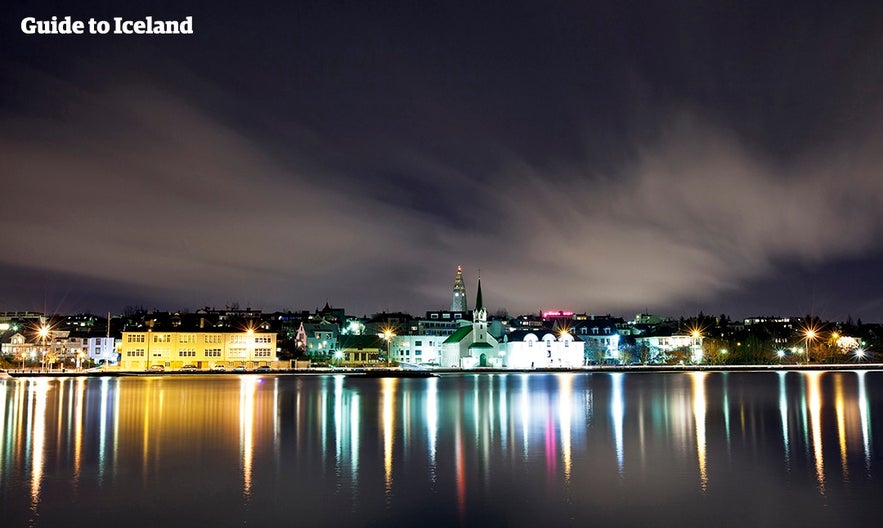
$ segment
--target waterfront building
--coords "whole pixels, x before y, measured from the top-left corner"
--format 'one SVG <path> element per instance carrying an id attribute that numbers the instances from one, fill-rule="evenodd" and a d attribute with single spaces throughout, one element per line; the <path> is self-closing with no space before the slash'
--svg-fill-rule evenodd
<path id="1" fill-rule="evenodd" d="M 118 356 L 116 350 L 116 339 L 109 337 L 89 337 L 86 344 L 87 350 L 87 357 L 95 364 L 103 364 L 108 365 L 117 364 L 118 360 Z"/>
<path id="2" fill-rule="evenodd" d="M 385 341 L 379 337 L 374 335 L 349 335 L 345 334 L 340 336 L 339 349 L 335 354 L 333 360 L 333 365 L 344 366 L 374 366 L 380 362 L 380 356 L 385 354 Z"/>
<path id="3" fill-rule="evenodd" d="M 503 336 L 502 341 L 499 346 L 503 367 L 517 369 L 546 368 L 577 368 L 585 365 L 585 358 L 583 342 L 577 337 L 566 331 L 560 331 L 556 334 L 550 331 L 517 330 Z"/>
<path id="4" fill-rule="evenodd" d="M 412 334 L 408 335 L 398 335 L 392 338 L 391 349 L 392 359 L 400 363 L 420 365 L 427 365 L 436 366 L 441 365 L 443 344 L 446 340 L 446 336 L 423 334 Z"/>
<path id="5" fill-rule="evenodd" d="M 276 361 L 276 334 L 271 332 L 262 332 L 253 330 L 239 331 L 230 331 L 226 329 L 213 329 L 209 331 L 154 331 L 149 329 L 145 331 L 123 331 L 119 350 L 121 368 L 125 370 L 144 370 L 153 366 L 160 366 L 167 369 L 178 369 L 186 365 L 191 365 L 203 369 L 222 366 L 226 368 L 238 366 L 252 367 L 269 364 Z"/>
<path id="6" fill-rule="evenodd" d="M 339 328 L 337 324 L 329 323 L 305 323 L 303 328 L 306 338 L 306 356 L 326 356 L 333 355 L 338 349 Z"/>
<path id="7" fill-rule="evenodd" d="M 501 356 L 497 338 L 490 334 L 487 327 L 487 312 L 483 302 L 480 278 L 479 277 L 476 298 L 476 302 L 471 325 L 461 327 L 443 342 L 441 366 L 448 367 L 470 368 L 479 367 L 503 367 L 503 356 Z"/>
<path id="8" fill-rule="evenodd" d="M 677 351 L 682 351 L 687 358 L 695 362 L 701 362 L 701 352 L 704 338 L 701 336 L 695 337 L 691 335 L 674 334 L 661 331 L 658 335 L 642 336 L 636 338 L 636 347 L 639 349 L 645 346 L 648 352 L 648 358 L 650 363 L 664 361 L 673 353 Z"/>

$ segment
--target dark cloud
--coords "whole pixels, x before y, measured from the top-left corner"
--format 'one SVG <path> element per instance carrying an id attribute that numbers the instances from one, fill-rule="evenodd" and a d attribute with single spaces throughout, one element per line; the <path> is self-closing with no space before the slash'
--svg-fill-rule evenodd
<path id="1" fill-rule="evenodd" d="M 864 5 L 778 5 L 776 18 L 747 6 L 714 9 L 685 3 L 641 5 L 564 3 L 556 9 L 527 4 L 502 8 L 305 6 L 271 15 L 259 5 L 249 17 L 220 4 L 212 14 L 194 11 L 199 35 L 189 40 L 31 40 L 6 33 L 0 120 L 0 162 L 6 199 L 0 215 L 6 248 L 0 259 L 9 276 L 34 287 L 7 286 L 5 305 L 35 307 L 47 296 L 45 283 L 70 284 L 77 309 L 119 309 L 109 303 L 196 307 L 237 302 L 270 309 L 312 307 L 328 300 L 355 313 L 402 309 L 416 312 L 448 305 L 454 266 L 464 264 L 473 290 L 477 267 L 483 269 L 487 302 L 519 313 L 549 307 L 624 313 L 639 310 L 765 313 L 770 306 L 796 313 L 820 309 L 881 319 L 880 294 L 860 285 L 880 270 L 881 184 L 881 39 L 873 21 L 883 21 L 883 11 Z"/>

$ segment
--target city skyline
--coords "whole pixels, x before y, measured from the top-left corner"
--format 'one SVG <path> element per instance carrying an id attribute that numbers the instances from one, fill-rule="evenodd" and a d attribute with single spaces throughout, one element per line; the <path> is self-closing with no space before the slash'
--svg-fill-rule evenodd
<path id="1" fill-rule="evenodd" d="M 883 7 L 866 3 L 782 2 L 772 6 L 728 6 L 662 2 L 631 6 L 615 2 L 540 4 L 347 5 L 342 3 L 195 7 L 160 1 L 146 7 L 17 3 L 0 33 L 0 162 L 5 197 L 0 216 L 5 248 L 0 259 L 0 309 L 105 313 L 131 304 L 167 310 L 238 303 L 268 311 L 320 307 L 327 301 L 356 315 L 392 310 L 415 313 L 449 307 L 454 270 L 462 264 L 468 298 L 473 299 L 479 268 L 490 314 L 500 307 L 514 314 L 556 309 L 625 315 L 648 311 L 673 316 L 723 312 L 737 318 L 759 315 L 813 315 L 830 320 L 883 321 L 883 237 L 882 133 Z M 193 18 L 193 35 L 24 35 L 19 26 L 23 17 Z"/>

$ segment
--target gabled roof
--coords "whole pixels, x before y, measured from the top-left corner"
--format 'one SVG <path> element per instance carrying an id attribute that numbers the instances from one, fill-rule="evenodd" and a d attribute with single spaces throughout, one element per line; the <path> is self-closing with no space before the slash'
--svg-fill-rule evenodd
<path id="1" fill-rule="evenodd" d="M 469 325 L 461 327 L 444 341 L 443 344 L 452 343 L 458 343 L 463 340 L 466 336 L 470 334 L 473 330 L 472 325 Z"/>

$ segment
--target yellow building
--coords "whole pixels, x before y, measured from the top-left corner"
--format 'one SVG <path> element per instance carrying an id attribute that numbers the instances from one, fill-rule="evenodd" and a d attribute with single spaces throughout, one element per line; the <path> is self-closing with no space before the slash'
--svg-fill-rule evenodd
<path id="1" fill-rule="evenodd" d="M 193 331 L 149 331 L 123 332 L 120 350 L 120 369 L 125 370 L 142 370 L 161 367 L 167 370 L 174 370 L 191 365 L 199 369 L 225 368 L 229 369 L 241 366 L 248 368 L 271 364 L 276 358 L 276 333 L 250 331 L 243 332 Z"/>

